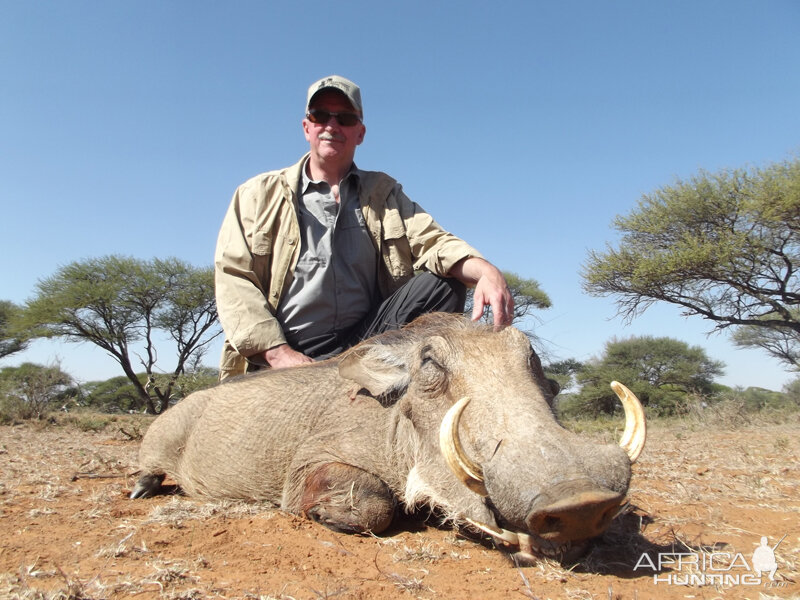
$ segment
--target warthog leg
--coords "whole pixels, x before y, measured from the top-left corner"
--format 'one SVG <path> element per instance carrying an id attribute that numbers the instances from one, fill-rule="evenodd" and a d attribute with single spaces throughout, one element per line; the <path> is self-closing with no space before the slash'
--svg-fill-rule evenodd
<path id="1" fill-rule="evenodd" d="M 348 533 L 378 533 L 386 529 L 392 521 L 395 507 L 395 499 L 387 485 L 378 477 L 351 465 L 340 463 L 326 463 L 316 468 L 307 475 L 302 497 L 301 512 L 309 518 L 333 530 Z"/>
<path id="2" fill-rule="evenodd" d="M 165 474 L 146 474 L 141 476 L 135 485 L 130 495 L 131 499 L 150 497 L 156 495 L 165 477 Z"/>

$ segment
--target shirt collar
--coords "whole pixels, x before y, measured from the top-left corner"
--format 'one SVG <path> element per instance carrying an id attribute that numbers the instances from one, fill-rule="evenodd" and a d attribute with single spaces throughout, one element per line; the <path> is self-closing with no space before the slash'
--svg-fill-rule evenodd
<path id="1" fill-rule="evenodd" d="M 328 185 L 327 183 L 320 180 L 312 180 L 307 173 L 307 168 L 310 157 L 307 157 L 302 167 L 301 171 L 302 175 L 301 180 L 301 194 L 304 194 L 308 189 L 310 185 Z M 353 162 L 350 168 L 343 178 L 342 183 L 346 181 L 352 177 L 356 183 L 361 176 L 362 171 L 358 168 L 354 162 Z"/>

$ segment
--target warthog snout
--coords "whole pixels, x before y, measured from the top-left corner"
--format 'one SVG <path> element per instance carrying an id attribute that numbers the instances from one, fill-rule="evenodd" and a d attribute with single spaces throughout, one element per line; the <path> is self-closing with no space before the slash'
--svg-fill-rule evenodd
<path id="1" fill-rule="evenodd" d="M 601 488 L 589 480 L 578 480 L 561 482 L 549 488 L 539 495 L 534 507 L 525 519 L 529 531 L 548 541 L 556 543 L 588 539 L 599 535 L 606 530 L 619 511 L 625 495 Z"/>

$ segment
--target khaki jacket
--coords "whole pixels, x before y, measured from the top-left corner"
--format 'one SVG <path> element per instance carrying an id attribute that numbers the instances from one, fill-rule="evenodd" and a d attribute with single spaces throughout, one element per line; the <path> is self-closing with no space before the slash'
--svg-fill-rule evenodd
<path id="1" fill-rule="evenodd" d="M 288 289 L 299 255 L 300 235 L 297 194 L 307 154 L 296 164 L 288 168 L 259 175 L 247 181 L 236 190 L 220 230 L 215 257 L 215 280 L 217 307 L 220 320 L 226 335 L 220 366 L 220 379 L 246 372 L 246 357 L 286 342 L 283 332 L 274 315 L 284 292 Z M 404 194 L 398 182 L 382 172 L 360 171 L 359 197 L 365 222 L 380 259 L 378 281 L 381 294 L 385 298 L 410 279 L 415 270 L 423 269 L 445 277 L 454 264 L 467 257 L 481 257 L 480 253 L 465 242 L 445 231 L 425 212 Z"/>

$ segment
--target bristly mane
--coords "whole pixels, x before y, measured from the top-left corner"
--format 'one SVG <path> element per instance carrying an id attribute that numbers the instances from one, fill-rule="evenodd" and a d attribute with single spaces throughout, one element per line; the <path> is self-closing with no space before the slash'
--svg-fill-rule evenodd
<path id="1" fill-rule="evenodd" d="M 475 330 L 483 332 L 492 332 L 492 326 L 481 322 L 473 322 L 462 314 L 439 312 L 425 313 L 398 330 L 390 330 L 363 341 L 343 353 L 350 353 L 364 344 L 381 345 L 388 346 L 415 342 L 430 336 L 439 335 L 448 331 L 458 331 Z"/>
<path id="2" fill-rule="evenodd" d="M 492 326 L 482 322 L 474 322 L 462 314 L 437 312 L 422 315 L 403 327 L 400 331 L 409 333 L 418 337 L 423 337 L 440 334 L 443 331 L 464 330 L 475 330 L 487 332 L 492 330 Z"/>

